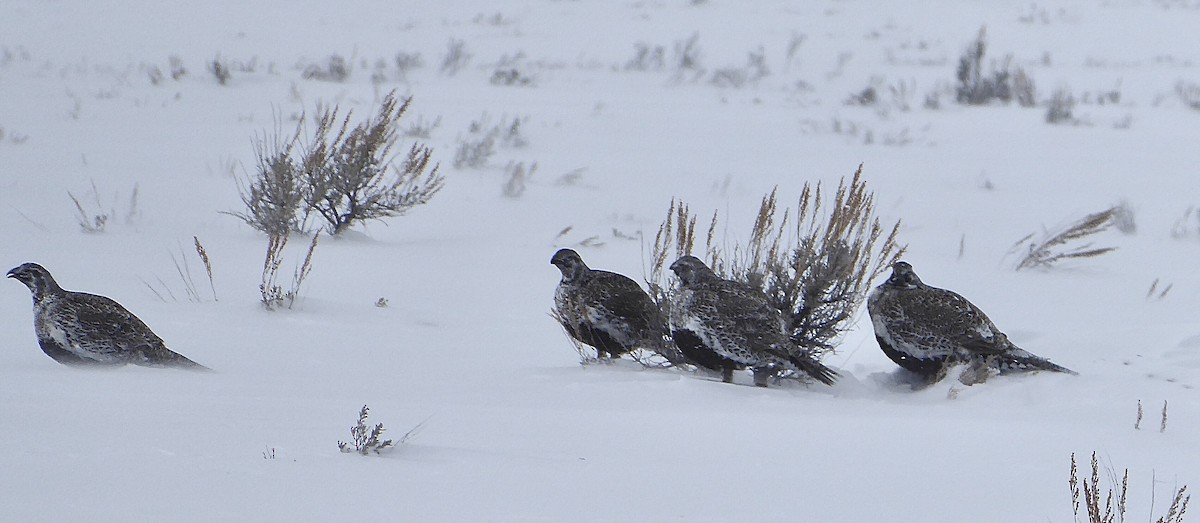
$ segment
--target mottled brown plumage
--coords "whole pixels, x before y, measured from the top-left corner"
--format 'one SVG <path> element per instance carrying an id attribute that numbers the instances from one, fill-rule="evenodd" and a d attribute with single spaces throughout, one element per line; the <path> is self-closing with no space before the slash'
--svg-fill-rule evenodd
<path id="1" fill-rule="evenodd" d="M 888 357 L 905 369 L 927 377 L 935 377 L 941 374 L 947 364 L 964 363 L 989 367 L 1001 372 L 1044 370 L 1070 373 L 1074 372 L 1019 348 L 1009 340 L 979 308 L 955 292 L 925 285 L 906 261 L 893 264 L 893 272 L 887 281 L 876 288 L 868 298 L 868 309 L 879 345 Z"/>
<path id="2" fill-rule="evenodd" d="M 106 297 L 86 293 L 63 290 L 46 269 L 35 263 L 27 263 L 8 271 L 7 277 L 16 279 L 28 287 L 33 296 L 35 333 L 41 348 L 50 357 L 62 364 L 80 366 L 120 366 L 128 364 L 155 367 L 173 367 L 200 370 L 208 369 L 167 348 L 162 340 L 138 318 L 116 302 Z"/>
<path id="3" fill-rule="evenodd" d="M 722 371 L 724 381 L 731 382 L 733 369 L 748 367 L 753 368 L 756 385 L 766 386 L 768 377 L 783 369 L 804 373 L 825 384 L 831 384 L 837 379 L 837 373 L 819 362 L 806 351 L 794 345 L 784 330 L 784 322 L 781 312 L 770 304 L 764 293 L 744 283 L 720 278 L 700 260 L 692 256 L 683 256 L 670 266 L 682 284 L 672 302 L 670 316 L 672 334 L 683 352 L 702 366 Z"/>
<path id="4" fill-rule="evenodd" d="M 662 345 L 666 331 L 666 323 L 660 310 L 638 284 L 628 277 L 608 271 L 590 269 L 576 251 L 561 248 L 551 259 L 551 263 L 560 269 L 562 277 L 555 294 L 555 311 L 563 327 L 572 338 L 597 349 L 597 357 L 617 357 L 638 347 L 654 349 Z"/>

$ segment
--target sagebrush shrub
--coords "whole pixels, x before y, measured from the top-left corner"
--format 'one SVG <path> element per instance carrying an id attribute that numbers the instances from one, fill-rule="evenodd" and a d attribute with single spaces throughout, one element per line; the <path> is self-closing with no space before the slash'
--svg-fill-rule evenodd
<path id="1" fill-rule="evenodd" d="M 305 146 L 299 166 L 305 186 L 303 191 L 306 206 L 326 221 L 328 233 L 335 235 L 360 222 L 402 215 L 413 207 L 427 203 L 440 191 L 444 183 L 437 164 L 430 165 L 433 150 L 420 143 L 413 143 L 400 162 L 393 152 L 399 137 L 398 124 L 411 102 L 411 97 L 399 103 L 393 92 L 385 97 L 374 119 L 351 126 L 349 113 L 339 121 L 338 109 L 326 110 L 317 120 L 314 139 Z"/>
<path id="2" fill-rule="evenodd" d="M 900 222 L 885 228 L 874 213 L 874 195 L 867 190 L 860 166 L 849 183 L 841 180 L 831 203 L 827 202 L 820 184 L 805 186 L 795 208 L 779 211 L 775 190 L 763 198 L 748 242 L 731 248 L 716 243 L 719 215 L 714 213 L 709 225 L 703 260 L 721 277 L 742 281 L 762 290 L 787 321 L 786 327 L 793 342 L 818 357 L 832 350 L 838 337 L 847 329 L 854 314 L 865 298 L 870 284 L 904 253 L 904 247 L 896 243 Z M 667 219 L 660 227 L 652 249 L 651 272 L 648 283 L 651 296 L 669 314 L 670 296 L 674 291 L 663 269 L 675 258 L 694 252 L 696 219 L 686 204 L 672 202 Z"/>
<path id="3" fill-rule="evenodd" d="M 303 118 L 293 134 L 259 139 L 256 143 L 257 166 L 254 177 L 240 191 L 246 212 L 228 212 L 272 238 L 294 232 L 307 232 L 309 218 L 315 215 L 325 220 L 327 233 L 336 235 L 361 222 L 403 215 L 413 207 L 427 203 L 440 191 L 444 183 L 437 164 L 431 165 L 432 149 L 415 141 L 404 155 L 395 152 L 400 135 L 399 123 L 411 101 L 411 97 L 398 102 L 393 92 L 385 97 L 375 117 L 357 124 L 351 124 L 352 112 L 341 118 L 337 107 L 319 112 L 311 137 L 302 138 L 306 129 Z"/>
<path id="4" fill-rule="evenodd" d="M 272 237 L 286 235 L 292 232 L 303 232 L 305 215 L 302 173 L 297 167 L 293 152 L 298 135 L 292 135 L 285 139 L 276 134 L 272 139 L 261 137 L 255 141 L 255 151 L 257 162 L 254 178 L 239 188 L 240 197 L 246 208 L 246 212 L 225 212 L 244 221 L 247 225 Z"/>
<path id="5" fill-rule="evenodd" d="M 984 60 L 986 53 L 986 28 L 981 28 L 975 41 L 971 43 L 960 58 L 956 71 L 957 86 L 955 99 L 962 105 L 983 105 L 996 101 L 1007 103 L 1015 100 L 1023 107 L 1031 107 L 1036 105 L 1036 94 L 1034 82 L 1020 66 L 1013 66 L 1011 56 L 1004 58 L 999 65 L 993 63 L 989 70 L 985 71 Z"/>

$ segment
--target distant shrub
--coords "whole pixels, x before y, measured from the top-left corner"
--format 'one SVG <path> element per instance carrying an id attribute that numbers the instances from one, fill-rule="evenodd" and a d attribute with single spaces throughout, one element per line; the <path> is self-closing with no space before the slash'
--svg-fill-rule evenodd
<path id="1" fill-rule="evenodd" d="M 334 54 L 329 57 L 324 63 L 316 63 L 308 65 L 302 72 L 302 77 L 306 79 L 344 83 L 349 77 L 351 73 L 351 67 L 347 60 L 340 55 Z"/>
<path id="2" fill-rule="evenodd" d="M 446 51 L 443 56 L 440 68 L 441 73 L 449 76 L 453 76 L 468 65 L 472 56 L 467 50 L 463 40 L 453 38 L 448 41 Z"/>
<path id="3" fill-rule="evenodd" d="M 394 59 L 395 64 L 401 80 L 407 80 L 408 73 L 413 70 L 420 68 L 424 65 L 424 60 L 419 52 L 410 53 L 402 52 L 398 52 Z"/>
<path id="4" fill-rule="evenodd" d="M 741 88 L 749 84 L 753 84 L 770 75 L 771 71 L 766 64 L 765 51 L 761 46 L 755 51 L 749 52 L 745 64 L 741 66 L 721 68 L 714 71 L 711 77 L 711 83 L 719 87 Z"/>
<path id="5" fill-rule="evenodd" d="M 1200 110 L 1200 84 L 1181 81 L 1176 84 L 1176 94 L 1186 106 L 1196 110 Z"/>
<path id="6" fill-rule="evenodd" d="M 352 113 L 340 118 L 336 107 L 322 111 L 316 121 L 312 136 L 302 143 L 300 136 L 304 131 L 304 122 L 299 123 L 294 134 L 259 139 L 255 145 L 258 164 L 254 178 L 239 191 L 247 211 L 226 213 L 241 219 L 253 228 L 274 237 L 307 230 L 307 220 L 313 213 L 325 220 L 327 232 L 336 235 L 361 222 L 403 215 L 413 207 L 427 203 L 445 184 L 436 165 L 430 165 L 433 150 L 415 142 L 401 159 L 394 151 L 399 138 L 398 124 L 411 102 L 411 97 L 399 103 L 392 92 L 385 97 L 376 116 L 356 125 L 350 124 Z"/>
<path id="7" fill-rule="evenodd" d="M 397 166 L 393 152 L 398 140 L 398 124 L 411 102 L 411 97 L 399 103 L 392 92 L 384 98 L 375 118 L 351 126 L 349 113 L 339 121 L 338 109 L 326 110 L 318 119 L 312 141 L 304 147 L 300 164 L 306 206 L 326 221 L 328 233 L 335 235 L 360 222 L 403 215 L 413 207 L 427 203 L 440 191 L 444 183 L 436 165 L 430 165 L 432 149 L 414 142 Z"/>
<path id="8" fill-rule="evenodd" d="M 271 137 L 261 136 L 255 139 L 254 147 L 257 163 L 254 177 L 243 185 L 239 179 L 239 193 L 246 212 L 224 212 L 242 220 L 249 226 L 270 236 L 283 236 L 293 232 L 304 232 L 305 210 L 304 183 L 294 155 L 300 127 L 296 133 L 285 138 L 277 134 Z"/>
<path id="9" fill-rule="evenodd" d="M 492 85 L 505 86 L 529 86 L 533 84 L 533 78 L 521 72 L 518 68 L 504 68 L 496 69 L 489 81 Z"/>
<path id="10" fill-rule="evenodd" d="M 971 43 L 960 58 L 956 72 L 957 85 L 956 98 L 958 103 L 966 105 L 983 105 L 996 101 L 1007 103 L 1015 100 L 1023 107 L 1031 107 L 1037 104 L 1034 83 L 1021 67 L 1011 65 L 1011 56 L 1004 59 L 998 66 L 993 63 L 989 70 L 985 71 L 984 58 L 986 54 L 986 28 L 981 28 L 975 41 Z"/>
<path id="11" fill-rule="evenodd" d="M 703 68 L 701 65 L 701 52 L 698 42 L 699 35 L 697 33 L 686 39 L 679 40 L 674 43 L 671 63 L 677 75 L 682 76 L 689 73 L 699 75 L 703 73 Z"/>
<path id="12" fill-rule="evenodd" d="M 416 122 L 410 123 L 403 133 L 405 137 L 426 139 L 430 139 L 434 130 L 441 125 L 441 118 L 440 116 L 431 121 L 427 121 L 422 117 L 418 116 Z"/>
<path id="13" fill-rule="evenodd" d="M 652 45 L 640 42 L 634 44 L 635 52 L 633 57 L 625 63 L 624 69 L 630 71 L 661 71 L 665 65 L 665 50 L 663 46 L 659 45 Z"/>
<path id="14" fill-rule="evenodd" d="M 510 148 L 523 148 L 529 143 L 521 130 L 525 119 L 520 117 L 502 118 L 494 124 L 490 117 L 485 113 L 478 119 L 472 121 L 468 128 L 467 135 L 459 139 L 459 144 L 454 157 L 453 164 L 456 169 L 462 169 L 466 168 L 477 169 L 485 167 L 488 161 L 496 151 L 497 146 L 502 146 Z"/>
<path id="15" fill-rule="evenodd" d="M 218 56 L 211 61 L 208 66 L 209 71 L 212 73 L 218 84 L 223 86 L 228 84 L 232 77 L 231 71 L 227 63 Z"/>
<path id="16" fill-rule="evenodd" d="M 170 71 L 170 75 L 172 79 L 177 81 L 187 75 L 187 70 L 182 61 L 182 59 L 173 55 L 168 58 L 168 62 Z"/>
<path id="17" fill-rule="evenodd" d="M 1046 123 L 1053 124 L 1076 123 L 1073 113 L 1076 103 L 1074 96 L 1068 91 L 1064 89 L 1057 89 L 1052 95 L 1050 100 L 1047 105 L 1047 111 L 1045 117 Z"/>
<path id="18" fill-rule="evenodd" d="M 532 162 L 527 168 L 524 162 L 511 162 L 505 168 L 506 174 L 505 181 L 502 187 L 502 191 L 505 196 L 511 198 L 518 198 L 523 195 L 527 187 L 529 179 L 532 178 L 538 167 L 537 162 Z"/>

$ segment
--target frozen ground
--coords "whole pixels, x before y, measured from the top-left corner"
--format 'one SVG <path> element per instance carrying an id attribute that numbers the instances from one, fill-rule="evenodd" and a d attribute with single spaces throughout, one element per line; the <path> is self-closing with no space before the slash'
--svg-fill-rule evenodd
<path id="1" fill-rule="evenodd" d="M 95 2 L 12 0 L 0 7 L 0 271 L 31 260 L 49 267 L 64 287 L 112 296 L 137 313 L 178 351 L 219 371 L 215 376 L 135 368 L 91 373 L 62 367 L 36 349 L 26 289 L 6 279 L 0 291 L 0 520 L 326 521 L 370 518 L 404 521 L 1073 521 L 1067 481 L 1071 453 L 1130 474 L 1129 518 L 1160 516 L 1177 485 L 1200 485 L 1200 272 L 1200 222 L 1193 213 L 1180 238 L 1171 229 L 1199 199 L 1198 112 L 1187 107 L 1175 86 L 1200 83 L 1200 3 L 1184 1 L 698 2 L 446 2 L 424 7 L 383 2 Z M 834 184 L 861 163 L 884 220 L 902 219 L 908 259 L 927 283 L 959 291 L 980 306 L 1019 344 L 1081 373 L 997 378 L 971 389 L 944 383 L 914 393 L 875 345 L 868 321 L 860 321 L 828 362 L 846 375 L 835 388 L 729 386 L 698 375 L 642 370 L 633 363 L 584 367 L 548 313 L 559 274 L 547 261 L 558 246 L 576 247 L 592 266 L 642 276 L 646 244 L 618 236 L 652 235 L 674 196 L 704 216 L 718 208 L 730 219 L 729 242 L 740 240 L 762 195 L 776 186 L 787 203 L 808 180 Z M 324 103 L 365 113 L 391 89 L 415 96 L 409 119 L 442 120 L 428 141 L 448 180 L 444 192 L 410 215 L 322 241 L 297 310 L 267 313 L 256 302 L 265 238 L 222 212 L 240 208 L 235 180 L 253 165 L 252 139 Z M 1047 125 L 1044 107 L 965 107 L 953 103 L 954 68 L 960 54 L 985 24 L 991 58 L 1009 55 L 1035 79 L 1043 102 L 1059 87 L 1075 94 L 1080 125 Z M 1106 232 L 1098 241 L 1119 251 L 1050 271 L 1014 272 L 1005 254 L 1016 239 L 1125 200 L 1135 212 L 1137 233 Z M 500 148 L 484 169 L 453 169 L 454 150 L 484 113 L 492 120 L 523 118 L 524 148 Z M 336 450 L 364 402 L 394 437 L 428 419 L 415 439 L 385 456 L 363 458 Z M 213 258 L 216 301 L 197 272 L 202 302 L 187 301 L 171 256 L 190 258 L 195 235 Z M 348 59 L 353 71 L 343 83 L 304 79 L 301 71 L 336 54 Z M 770 74 L 739 86 L 713 85 L 717 71 L 744 72 L 751 53 L 761 53 Z M 507 161 L 539 164 L 519 198 L 501 195 Z M 105 233 L 81 233 L 68 190 L 91 212 L 111 212 Z M 695 34 L 701 70 L 674 71 L 674 50 Z M 662 70 L 631 70 L 637 44 L 665 49 Z M 451 39 L 461 40 L 472 59 L 457 74 L 439 71 Z M 883 97 L 876 107 L 847 106 L 845 100 L 874 83 Z M 220 86 L 206 67 L 217 57 L 233 68 L 231 82 Z M 531 85 L 493 85 L 496 69 L 517 70 Z M 402 75 L 394 57 L 418 52 L 424 64 Z M 1161 300 L 1145 297 L 1155 280 L 1172 288 Z M 178 81 L 169 76 L 172 55 L 188 70 Z M 1139 399 L 1147 409 L 1141 431 L 1132 428 Z M 299 239 L 288 251 L 284 267 L 302 257 Z M 1166 432 L 1158 432 L 1162 402 L 1170 404 Z M 1120 101 L 1098 105 L 1098 95 L 1115 90 Z M 940 93 L 940 109 L 923 107 L 929 93 Z M 177 295 L 160 300 L 145 282 Z"/>

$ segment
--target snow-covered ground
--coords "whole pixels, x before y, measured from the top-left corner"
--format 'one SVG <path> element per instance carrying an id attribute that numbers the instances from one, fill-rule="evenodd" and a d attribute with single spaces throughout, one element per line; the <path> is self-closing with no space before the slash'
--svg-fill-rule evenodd
<path id="1" fill-rule="evenodd" d="M 59 366 L 36 348 L 27 290 L 8 279 L 0 291 L 0 521 L 322 521 L 373 518 L 391 521 L 1072 521 L 1069 456 L 1129 473 L 1129 518 L 1159 517 L 1178 485 L 1200 485 L 1200 221 L 1193 213 L 1180 236 L 1171 232 L 1200 197 L 1200 114 L 1183 102 L 1176 85 L 1200 83 L 1200 1 L 1128 0 L 861 2 L 685 1 L 343 2 L 121 2 L 9 0 L 0 14 L 0 271 L 33 260 L 49 268 L 65 288 L 109 295 L 138 314 L 177 351 L 218 371 L 210 375 L 139 368 L 91 372 Z M 1041 374 L 998 378 L 970 388 L 949 381 L 914 392 L 876 346 L 865 312 L 827 363 L 844 371 L 837 386 L 734 387 L 697 374 L 642 369 L 632 362 L 581 367 L 573 347 L 547 313 L 559 274 L 547 261 L 558 247 L 574 247 L 593 266 L 643 278 L 648 243 L 624 237 L 653 236 L 672 198 L 681 198 L 703 217 L 719 208 L 730 224 L 727 241 L 742 241 L 761 197 L 778 185 L 783 203 L 796 200 L 805 181 L 835 184 L 861 164 L 884 221 L 902 220 L 906 256 L 927 283 L 964 293 L 1023 347 L 1079 371 L 1079 376 Z M 415 97 L 406 122 L 441 120 L 428 139 L 448 183 L 435 200 L 405 216 L 322 240 L 296 310 L 267 312 L 257 302 L 266 238 L 221 211 L 240 211 L 237 183 L 253 167 L 253 139 L 323 105 L 366 114 L 392 89 Z M 1075 94 L 1078 125 L 1047 125 L 1044 106 L 963 107 L 952 100 L 957 59 L 985 25 L 990 59 L 1011 58 L 1035 80 L 1042 103 L 1059 87 Z M 1119 251 L 1046 271 L 1013 271 L 1013 241 L 1123 201 L 1135 212 L 1136 233 L 1107 232 L 1095 240 Z M 500 147 L 483 169 L 454 169 L 454 152 L 475 119 L 523 119 L 524 147 Z M 394 437 L 425 421 L 414 439 L 384 456 L 362 457 L 337 451 L 363 403 Z M 302 71 L 337 54 L 353 67 L 342 83 L 303 78 Z M 508 161 L 538 165 L 523 195 L 502 195 Z M 81 233 L 70 191 L 90 213 L 112 214 L 102 234 Z M 172 259 L 187 259 L 203 300 L 188 301 Z M 443 59 L 455 39 L 472 56 L 460 72 L 441 72 Z M 196 236 L 213 260 L 215 299 L 190 245 Z M 694 36 L 700 69 L 675 70 L 676 51 Z M 663 67 L 632 68 L 639 47 L 663 49 Z M 844 103 L 873 84 L 882 100 L 870 108 Z M 207 68 L 215 58 L 231 66 L 231 81 L 220 86 Z M 529 85 L 494 85 L 495 70 L 516 70 Z M 397 53 L 419 54 L 423 65 L 401 73 Z M 284 272 L 304 256 L 299 238 L 285 254 Z M 713 83 L 721 73 L 750 75 L 742 86 Z M 1147 411 L 1140 431 L 1133 428 L 1139 399 Z M 1166 431 L 1159 432 L 1162 403 L 1170 405 Z M 170 78 L 172 56 L 188 71 Z M 746 64 L 759 53 L 766 76 Z M 1146 298 L 1154 281 L 1166 296 Z"/>

